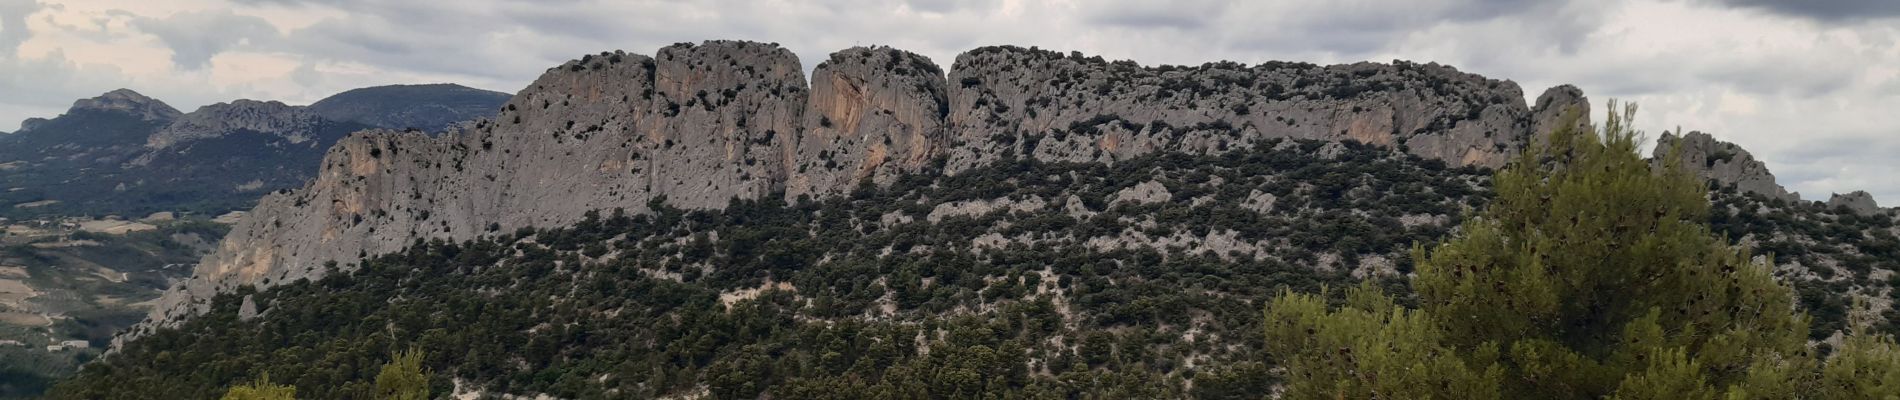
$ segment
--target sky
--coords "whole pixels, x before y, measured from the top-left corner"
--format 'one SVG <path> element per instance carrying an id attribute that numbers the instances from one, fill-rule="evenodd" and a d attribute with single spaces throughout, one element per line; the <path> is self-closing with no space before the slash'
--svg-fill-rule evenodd
<path id="1" fill-rule="evenodd" d="M 513 93 L 546 69 L 585 54 L 617 49 L 647 55 L 668 44 L 726 38 L 779 43 L 797 53 L 809 69 L 831 52 L 855 46 L 886 45 L 923 54 L 947 68 L 960 52 L 985 45 L 1010 44 L 1134 60 L 1145 65 L 1200 63 L 1221 60 L 1255 63 L 1276 60 L 1333 63 L 1403 60 L 1448 64 L 1467 72 L 1516 81 L 1532 99 L 1550 86 L 1573 83 L 1585 91 L 1600 113 L 1609 98 L 1639 103 L 1638 126 L 1655 135 L 1665 130 L 1698 130 L 1741 145 L 1766 162 L 1782 184 L 1811 200 L 1824 200 L 1832 193 L 1866 189 L 1889 206 L 1900 205 L 1900 0 L 1342 0 L 1314 1 L 1174 0 L 822 0 L 442 0 L 0 0 L 0 132 L 16 129 L 21 118 L 56 116 L 77 100 L 118 88 L 131 88 L 185 110 L 243 97 L 306 104 L 346 89 L 386 84 L 447 82 Z"/>

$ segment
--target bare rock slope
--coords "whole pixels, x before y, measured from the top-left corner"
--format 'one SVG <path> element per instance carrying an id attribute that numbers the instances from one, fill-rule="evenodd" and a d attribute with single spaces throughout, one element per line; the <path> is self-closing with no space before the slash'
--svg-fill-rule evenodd
<path id="1" fill-rule="evenodd" d="M 394 252 L 419 239 L 465 240 L 498 230 L 569 225 L 590 211 L 620 209 L 638 214 L 656 200 L 685 208 L 721 208 L 735 198 L 823 196 L 845 193 L 861 184 L 886 184 L 903 174 L 930 171 L 951 173 L 996 160 L 1027 156 L 1046 161 L 1112 161 L 1156 151 L 1215 153 L 1246 148 L 1270 138 L 1350 140 L 1383 145 L 1459 165 L 1498 166 L 1533 140 L 1537 128 L 1554 126 L 1566 112 L 1588 110 L 1579 90 L 1566 86 L 1550 89 L 1532 108 L 1517 85 L 1433 64 L 1361 64 L 1330 66 L 1286 63 L 1145 67 L 1129 62 L 1015 47 L 987 47 L 964 53 L 947 74 L 923 56 L 888 48 L 856 48 L 839 51 L 816 67 L 809 85 L 796 55 L 774 44 L 717 41 L 664 47 L 651 57 L 621 52 L 590 55 L 551 69 L 512 98 L 496 117 L 437 137 L 392 131 L 361 132 L 339 142 L 325 157 L 318 177 L 306 187 L 267 196 L 186 281 L 167 292 L 146 322 L 121 341 L 204 311 L 209 297 L 247 285 L 259 287 L 321 276 L 367 255 Z"/>
<path id="2" fill-rule="evenodd" d="M 1685 135 L 1666 132 L 1659 138 L 1651 162 L 1659 166 L 1674 156 L 1682 167 L 1703 179 L 1734 186 L 1741 192 L 1759 194 L 1772 199 L 1781 199 L 1787 201 L 1800 201 L 1798 193 L 1791 193 L 1777 183 L 1776 179 L 1763 162 L 1736 144 L 1717 140 L 1707 133 L 1692 131 Z"/>

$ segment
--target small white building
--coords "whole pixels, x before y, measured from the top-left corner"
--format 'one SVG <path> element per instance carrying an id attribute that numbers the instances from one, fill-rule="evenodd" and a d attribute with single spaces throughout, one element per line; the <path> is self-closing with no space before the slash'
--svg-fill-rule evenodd
<path id="1" fill-rule="evenodd" d="M 13 340 L 9 339 L 10 340 L 0 340 L 0 346 L 17 346 L 24 347 L 26 344 L 17 340 Z"/>
<path id="2" fill-rule="evenodd" d="M 46 345 L 46 350 L 49 352 L 55 352 L 62 351 L 66 349 L 64 345 L 58 344 Z"/>
<path id="3" fill-rule="evenodd" d="M 59 344 L 68 348 L 79 349 L 84 349 L 90 347 L 90 342 L 83 340 L 66 340 Z"/>

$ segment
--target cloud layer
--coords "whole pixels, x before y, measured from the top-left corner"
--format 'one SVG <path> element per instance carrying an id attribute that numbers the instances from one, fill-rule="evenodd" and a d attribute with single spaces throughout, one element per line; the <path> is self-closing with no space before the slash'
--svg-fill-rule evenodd
<path id="1" fill-rule="evenodd" d="M 856 45 L 888 45 L 926 54 L 947 67 L 959 52 L 982 45 L 1013 44 L 1088 53 L 1151 64 L 1192 64 L 1223 59 L 1251 63 L 1280 59 L 1326 63 L 1403 59 L 1451 64 L 1465 70 L 1520 82 L 1531 97 L 1556 84 L 1575 83 L 1599 101 L 1614 97 L 1642 103 L 1641 125 L 1654 133 L 1680 126 L 1741 144 L 1769 162 L 1784 184 L 1812 199 L 1861 188 L 1900 205 L 1900 112 L 1900 19 L 1900 4 L 1889 0 L 1819 0 L 1800 2 L 1760 0 L 1385 0 L 1285 1 L 1193 0 L 1162 2 L 1127 0 L 831 0 L 800 2 L 778 0 L 632 1 L 560 0 L 469 0 L 457 2 L 400 2 L 361 0 L 97 0 L 70 3 L 0 0 L 0 130 L 11 129 L 20 118 L 56 113 L 72 100 L 126 85 L 185 109 L 244 96 L 306 103 L 349 88 L 381 84 L 449 81 L 504 91 L 517 90 L 548 67 L 579 55 L 617 48 L 645 54 L 666 44 L 711 39 L 744 39 L 781 43 L 799 54 L 809 68 L 830 52 Z"/>

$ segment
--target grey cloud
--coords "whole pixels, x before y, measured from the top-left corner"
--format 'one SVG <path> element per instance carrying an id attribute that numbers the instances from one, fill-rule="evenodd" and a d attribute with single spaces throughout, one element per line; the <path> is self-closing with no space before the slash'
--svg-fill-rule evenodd
<path id="1" fill-rule="evenodd" d="M 1900 153 L 1900 142 L 1888 142 L 1872 141 L 1864 139 L 1831 137 L 1811 137 L 1778 154 L 1796 160 L 1808 160 L 1835 157 L 1876 156 L 1889 156 Z M 1811 133 L 1791 132 L 1791 134 L 1802 135 Z"/>
<path id="2" fill-rule="evenodd" d="M 114 67 L 91 65 L 81 65 L 68 60 L 62 52 L 56 51 L 43 57 L 30 59 L 22 58 L 0 58 L 0 71 L 7 71 L 0 75 L 0 104 L 7 113 L 0 115 L 0 130 L 11 129 L 14 124 L 27 117 L 51 117 L 62 111 L 75 99 L 96 96 L 111 89 L 130 86 L 131 80 Z"/>
<path id="3" fill-rule="evenodd" d="M 874 42 L 856 43 L 847 39 L 857 32 L 865 38 L 931 36 L 931 43 L 969 43 L 971 34 L 957 31 L 966 28 L 950 21 L 947 26 L 889 21 L 889 13 L 907 5 L 879 1 L 851 0 L 792 5 L 768 1 L 655 2 L 633 7 L 608 2 L 592 7 L 548 7 L 544 4 L 507 1 L 474 2 L 458 4 L 354 2 L 350 0 L 248 0 L 248 1 L 341 7 L 349 11 L 350 17 L 325 20 L 287 33 L 285 47 L 312 58 L 364 63 L 392 69 L 525 81 L 549 66 L 579 55 L 616 48 L 645 54 L 670 43 L 714 39 L 739 39 L 765 41 L 791 40 L 787 47 L 800 52 L 808 65 L 815 64 L 810 54 L 823 54 L 855 44 L 894 44 Z M 988 13 L 991 1 L 938 1 L 927 2 L 934 12 L 979 14 Z M 836 32 L 835 28 L 849 24 L 855 32 Z"/>
<path id="4" fill-rule="evenodd" d="M 1785 15 L 1824 21 L 1832 21 L 1837 22 L 1900 17 L 1900 1 L 1886 0 L 1715 0 L 1716 3 L 1737 7 L 1755 9 Z"/>
<path id="5" fill-rule="evenodd" d="M 1155 28 L 1200 29 L 1217 19 L 1228 7 L 1231 2 L 1224 0 L 1178 0 L 1165 2 L 1157 1 L 1129 1 L 1088 3 L 1082 6 L 1085 21 L 1102 24 L 1135 28 Z"/>
<path id="6" fill-rule="evenodd" d="M 1854 84 L 1856 75 L 1850 66 L 1842 63 L 1816 63 L 1791 60 L 1782 62 L 1758 62 L 1714 65 L 1703 74 L 1706 79 L 1728 83 L 1738 88 L 1755 93 L 1775 95 L 1789 95 L 1803 97 L 1813 97 L 1829 95 Z"/>
<path id="7" fill-rule="evenodd" d="M 997 5 L 997 0 L 909 0 L 905 2 L 911 9 L 941 14 L 946 14 L 964 11 L 979 11 L 986 12 Z"/>
<path id="8" fill-rule="evenodd" d="M 1223 14 L 1220 33 L 1240 50 L 1281 53 L 1324 52 L 1343 60 L 1357 60 L 1378 53 L 1405 53 L 1404 49 L 1394 48 L 1412 37 L 1444 26 L 1465 30 L 1458 43 L 1484 44 L 1467 49 L 1472 60 L 1518 56 L 1509 52 L 1535 53 L 1554 50 L 1564 53 L 1574 53 L 1601 23 L 1610 6 L 1594 2 L 1474 0 L 1424 0 L 1382 3 L 1365 0 L 1343 0 L 1332 2 L 1267 3 L 1238 3 Z"/>
<path id="9" fill-rule="evenodd" d="M 279 33 L 273 25 L 259 17 L 237 15 L 227 10 L 218 11 L 184 12 L 164 18 L 140 18 L 132 21 L 131 25 L 139 30 L 156 36 L 171 49 L 173 62 L 183 69 L 200 69 L 208 65 L 210 59 L 220 53 L 240 45 L 259 45 L 276 39 Z"/>
<path id="10" fill-rule="evenodd" d="M 33 34 L 27 29 L 26 17 L 42 8 L 41 4 L 33 0 L 0 0 L 0 60 L 14 57 L 19 46 L 27 40 Z"/>
<path id="11" fill-rule="evenodd" d="M 1803 198 L 1825 200 L 1830 193 L 1842 193 L 1864 189 L 1872 193 L 1888 207 L 1900 205 L 1900 181 L 1893 178 L 1900 175 L 1900 165 L 1893 162 L 1893 154 L 1900 154 L 1900 142 L 1828 137 L 1813 137 L 1800 142 L 1793 147 L 1775 154 L 1770 166 L 1784 186 L 1803 193 Z"/>

